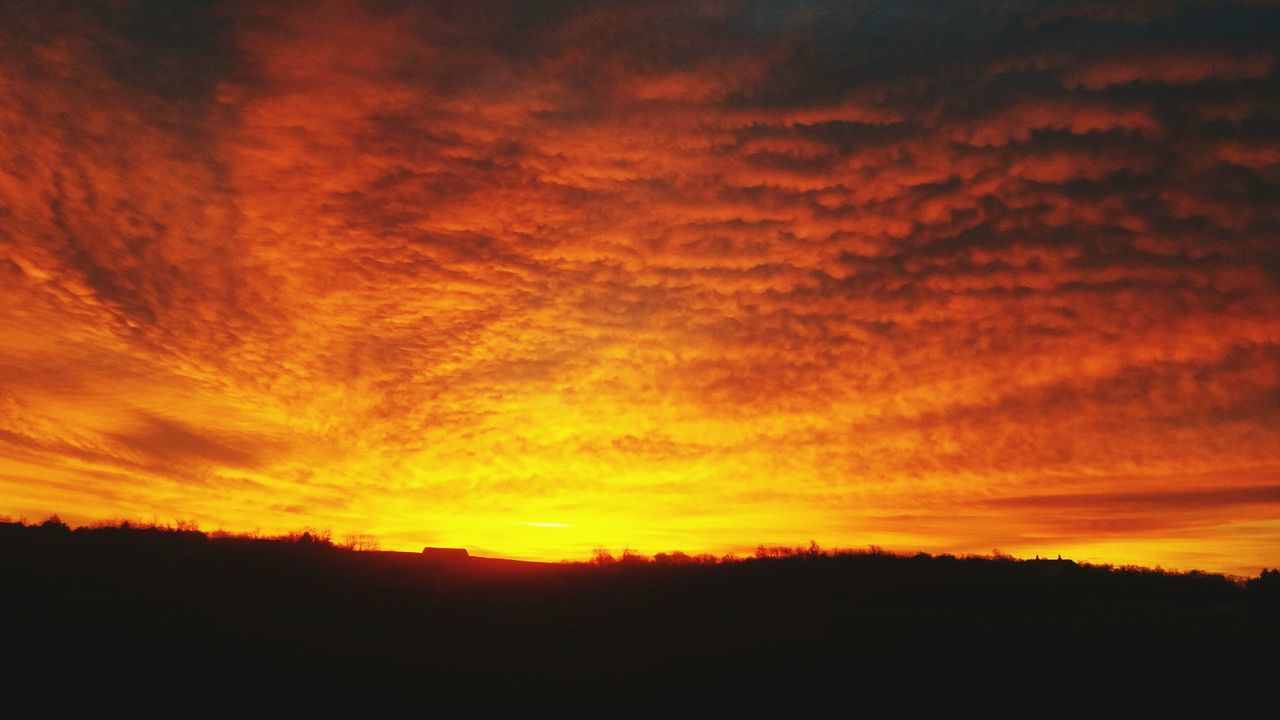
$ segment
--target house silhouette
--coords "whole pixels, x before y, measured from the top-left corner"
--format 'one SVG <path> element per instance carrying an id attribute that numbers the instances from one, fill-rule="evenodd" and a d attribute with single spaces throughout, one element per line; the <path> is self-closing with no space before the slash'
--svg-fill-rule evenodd
<path id="1" fill-rule="evenodd" d="M 469 552 L 464 548 L 452 548 L 430 547 L 423 547 L 422 556 L 426 559 L 436 561 L 460 561 L 469 558 Z"/>

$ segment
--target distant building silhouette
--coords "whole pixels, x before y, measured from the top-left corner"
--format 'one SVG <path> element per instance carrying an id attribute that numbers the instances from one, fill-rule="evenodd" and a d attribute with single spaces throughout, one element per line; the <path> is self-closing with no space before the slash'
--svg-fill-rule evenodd
<path id="1" fill-rule="evenodd" d="M 425 559 L 440 561 L 459 561 L 469 558 L 469 552 L 464 548 L 454 548 L 424 547 L 422 554 Z"/>

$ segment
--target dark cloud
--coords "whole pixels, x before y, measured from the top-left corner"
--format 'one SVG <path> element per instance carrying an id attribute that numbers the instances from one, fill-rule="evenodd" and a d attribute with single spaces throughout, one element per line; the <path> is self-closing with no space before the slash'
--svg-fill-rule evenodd
<path id="1" fill-rule="evenodd" d="M 140 418 L 139 426 L 130 432 L 112 433 L 108 437 L 125 448 L 127 452 L 152 460 L 158 460 L 171 466 L 179 472 L 184 468 L 191 468 L 209 464 L 233 468 L 254 468 L 263 463 L 266 448 L 254 447 L 255 443 L 247 437 L 220 437 L 216 434 L 200 431 L 176 419 L 144 414 Z"/>
<path id="2" fill-rule="evenodd" d="M 1088 509 L 1142 514 L 1225 508 L 1240 505 L 1280 505 L 1280 486 L 1256 486 L 1201 490 L 1063 494 L 1012 497 L 988 501 L 989 505 L 1061 510 Z"/>

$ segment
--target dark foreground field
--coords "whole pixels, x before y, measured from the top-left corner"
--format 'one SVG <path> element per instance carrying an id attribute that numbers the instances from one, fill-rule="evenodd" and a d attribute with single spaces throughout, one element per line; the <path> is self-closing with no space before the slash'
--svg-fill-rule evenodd
<path id="1" fill-rule="evenodd" d="M 1205 574 L 1182 575 L 1047 562 L 874 554 L 809 554 L 714 564 L 683 562 L 550 565 L 491 560 L 433 561 L 416 554 L 348 551 L 322 542 L 210 538 L 201 533 L 117 528 L 87 530 L 2 524 L 0 528 L 5 706 L 31 714 L 71 716 L 122 710 L 135 717 L 282 715 L 452 716 L 459 706 L 611 715 L 639 711 L 677 715 L 720 707 L 795 715 L 852 716 L 992 714 L 1045 717 L 1178 715 L 1280 717 L 1280 575 L 1271 572 L 1244 584 Z"/>

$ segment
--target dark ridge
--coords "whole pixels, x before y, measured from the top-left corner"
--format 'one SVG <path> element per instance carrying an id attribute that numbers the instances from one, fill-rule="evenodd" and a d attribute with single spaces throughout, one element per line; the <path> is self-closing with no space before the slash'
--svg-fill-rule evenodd
<path id="1" fill-rule="evenodd" d="M 673 553 L 647 558 L 599 553 L 593 563 L 532 563 L 461 556 L 354 550 L 313 532 L 266 539 L 127 525 L 76 529 L 51 520 L 39 525 L 0 523 L 1 611 L 10 664 L 5 701 L 24 716 L 127 710 L 132 716 L 205 716 L 350 707 L 361 713 L 432 712 L 459 702 L 472 706 L 578 706 L 609 713 L 673 702 L 741 706 L 778 702 L 794 709 L 837 702 L 842 714 L 931 715 L 974 711 L 1044 717 L 1198 712 L 1224 718 L 1275 708 L 1274 679 L 1280 675 L 1280 573 L 1271 570 L 1244 581 L 1199 572 L 1181 573 L 1010 558 L 761 548 L 758 557 L 732 561 Z"/>

